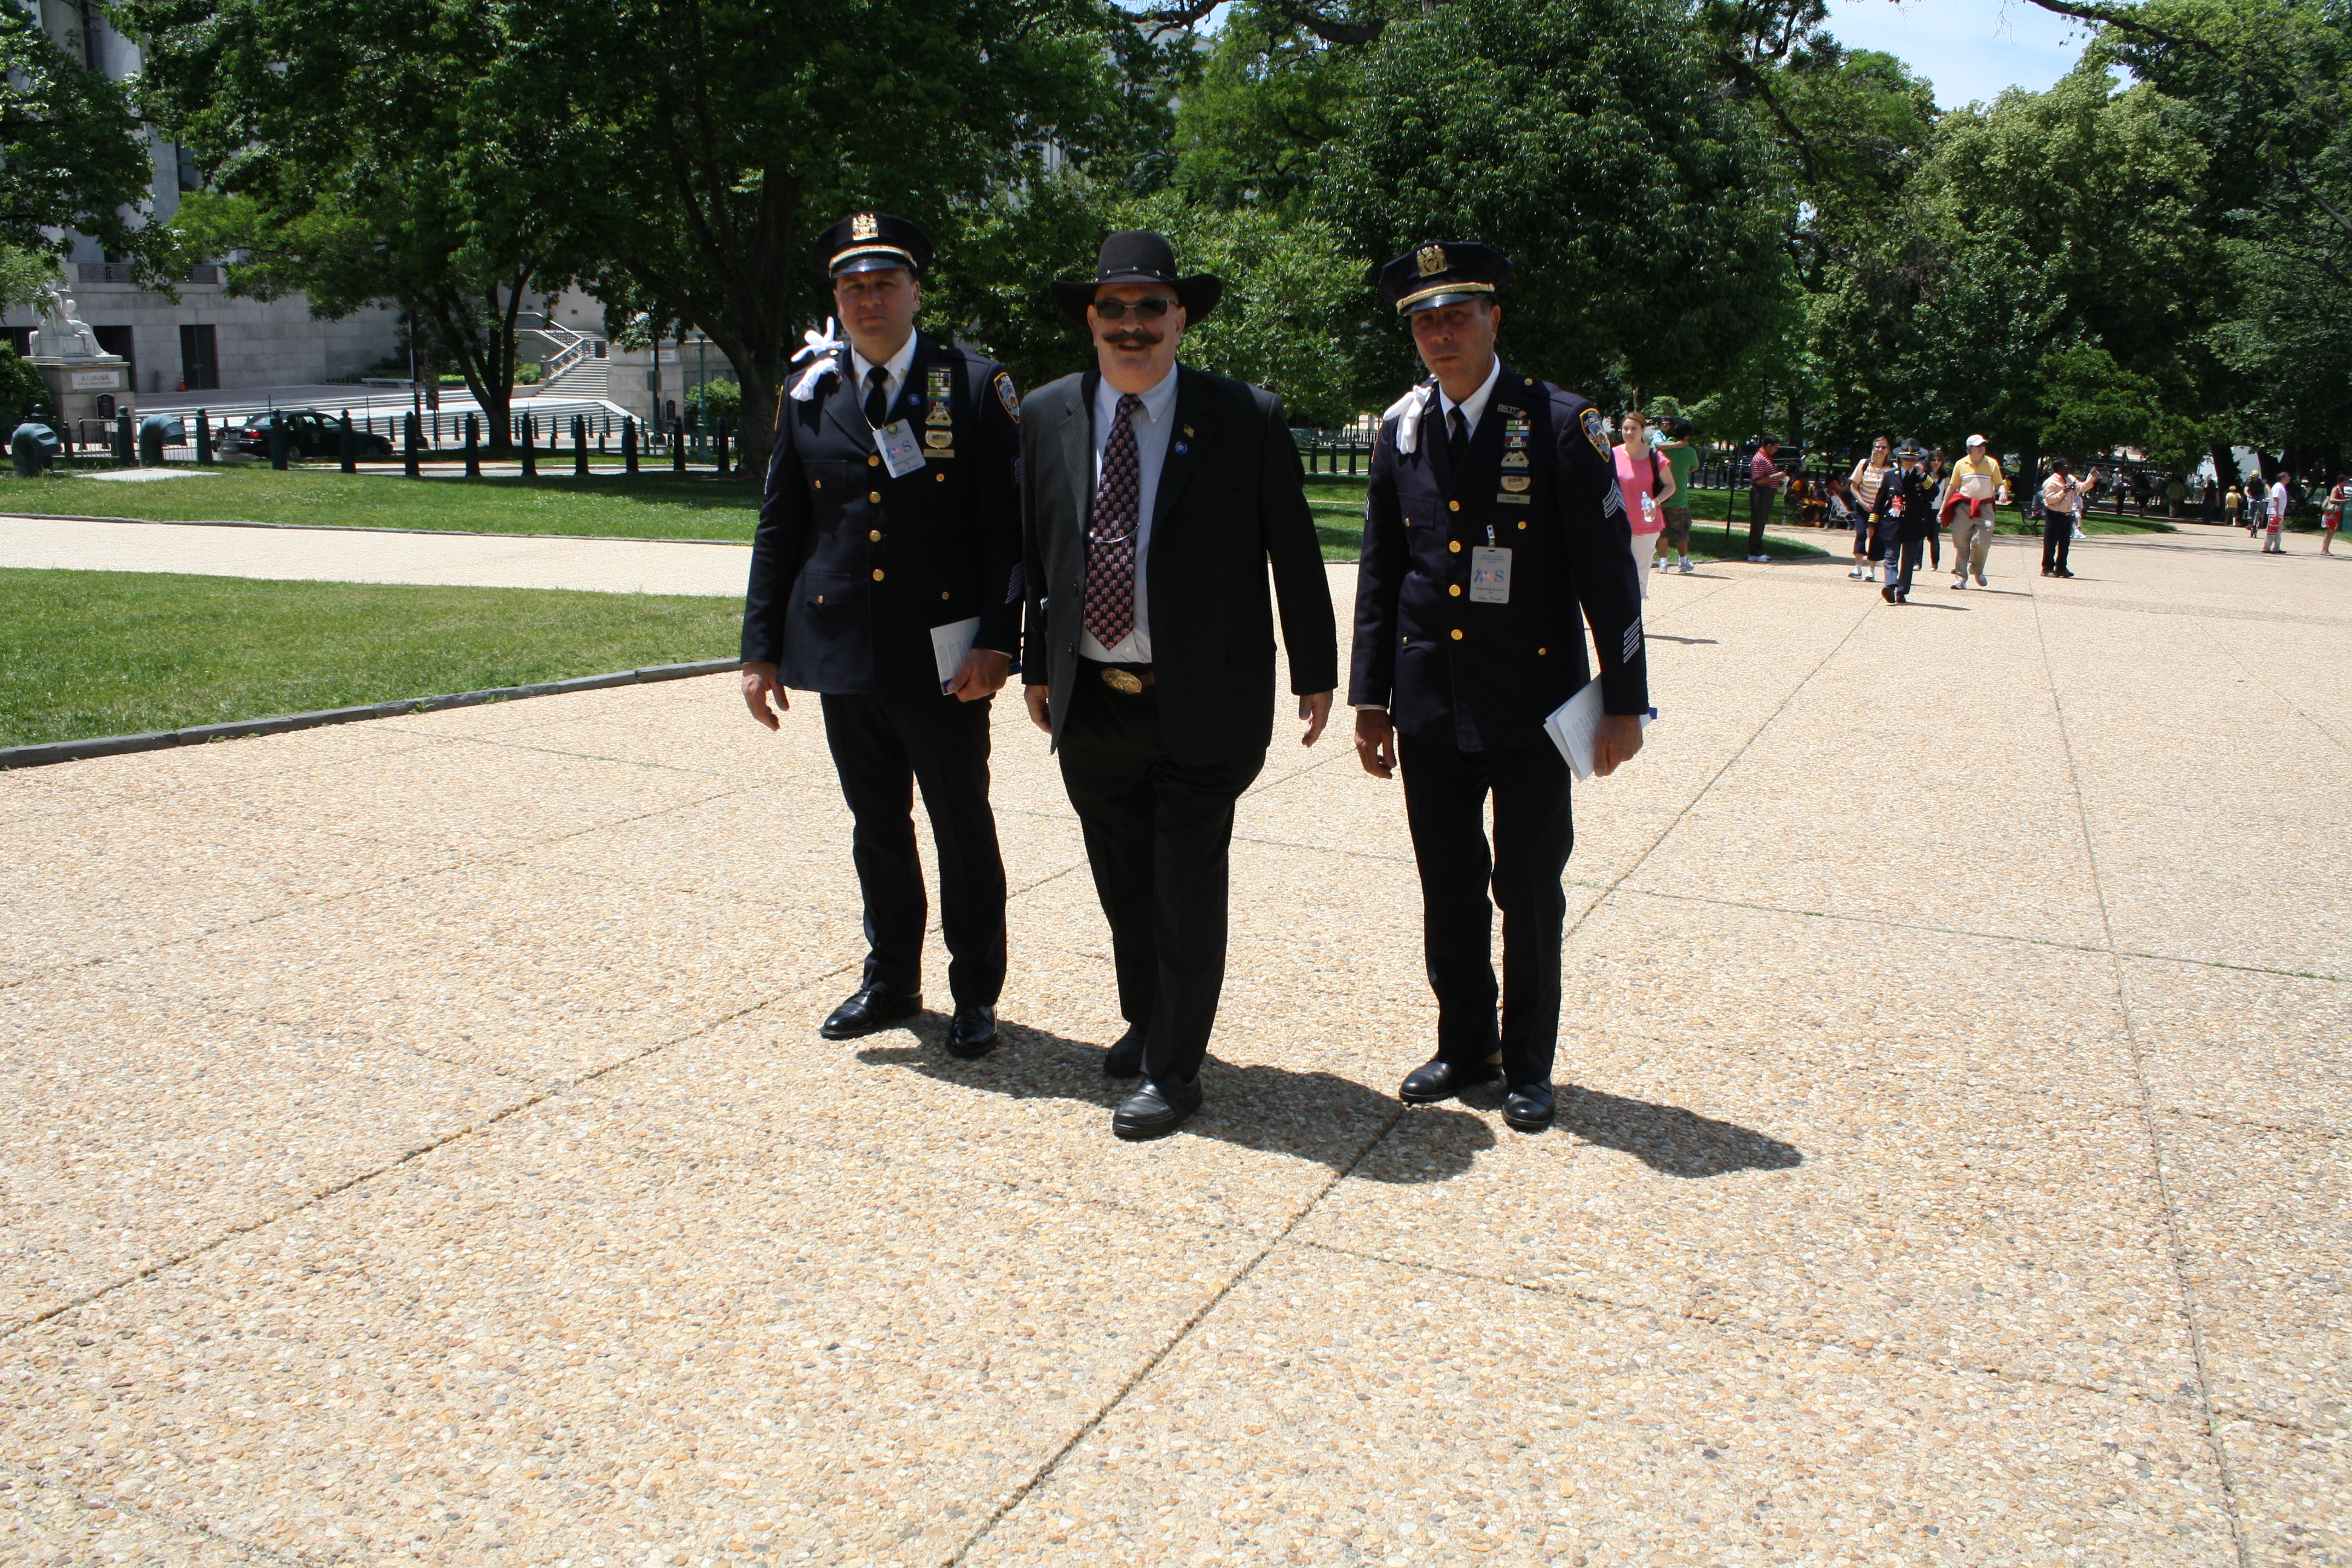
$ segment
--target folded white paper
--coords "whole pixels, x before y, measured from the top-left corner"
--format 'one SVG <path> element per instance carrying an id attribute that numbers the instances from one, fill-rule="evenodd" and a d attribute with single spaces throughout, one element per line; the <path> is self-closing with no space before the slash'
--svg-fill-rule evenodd
<path id="1" fill-rule="evenodd" d="M 1580 781 L 1592 776 L 1595 742 L 1602 713 L 1600 681 L 1593 679 L 1581 688 L 1575 696 L 1552 712 L 1545 721 L 1545 731 Z M 1644 730 L 1655 720 L 1657 710 L 1654 707 L 1640 717 Z"/>
<path id="2" fill-rule="evenodd" d="M 930 635 L 934 646 L 935 657 L 943 694 L 952 686 L 967 656 L 974 646 L 981 623 L 977 616 L 931 628 Z"/>

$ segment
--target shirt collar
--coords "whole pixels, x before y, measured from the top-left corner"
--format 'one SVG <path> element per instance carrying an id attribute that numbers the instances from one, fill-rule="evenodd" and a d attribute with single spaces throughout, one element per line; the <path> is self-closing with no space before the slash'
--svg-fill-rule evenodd
<path id="1" fill-rule="evenodd" d="M 1142 411 L 1149 421 L 1156 426 L 1169 414 L 1175 397 L 1178 380 L 1178 364 L 1171 363 L 1170 370 L 1162 381 L 1140 395 Z M 1120 393 L 1105 379 L 1098 379 L 1096 411 L 1099 422 L 1106 424 L 1116 413 Z"/>
<path id="2" fill-rule="evenodd" d="M 1441 383 L 1438 391 L 1441 416 L 1449 422 L 1452 409 L 1459 405 L 1463 413 L 1465 429 L 1475 432 L 1500 376 L 1501 363 L 1497 354 L 1492 361 L 1488 375 L 1475 392 L 1456 405 L 1445 395 Z"/>
<path id="3" fill-rule="evenodd" d="M 886 372 L 888 385 L 894 389 L 903 384 L 911 365 L 919 335 L 919 331 L 910 331 L 906 341 L 883 366 Z M 874 364 L 853 346 L 850 351 L 856 386 L 862 394 L 868 373 Z"/>

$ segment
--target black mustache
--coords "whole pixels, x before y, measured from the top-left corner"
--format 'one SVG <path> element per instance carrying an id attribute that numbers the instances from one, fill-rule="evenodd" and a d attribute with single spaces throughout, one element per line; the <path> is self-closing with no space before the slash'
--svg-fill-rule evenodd
<path id="1" fill-rule="evenodd" d="M 1108 332 L 1105 339 L 1114 346 L 1125 349 L 1132 349 L 1155 345 L 1162 341 L 1159 333 L 1129 329 L 1125 331 Z"/>

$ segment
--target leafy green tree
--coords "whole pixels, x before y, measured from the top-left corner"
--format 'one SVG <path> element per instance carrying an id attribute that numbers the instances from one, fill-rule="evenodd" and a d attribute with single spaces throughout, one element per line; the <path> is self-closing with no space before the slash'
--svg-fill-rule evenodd
<path id="1" fill-rule="evenodd" d="M 17 357 L 10 346 L 0 344 L 0 441 L 5 441 L 18 423 L 29 418 L 48 419 L 54 417 L 53 400 L 39 371 Z"/>
<path id="2" fill-rule="evenodd" d="M 1720 94 L 1714 47 L 1680 6 L 1659 0 L 1454 0 L 1390 22 L 1367 51 L 1347 134 L 1326 155 L 1318 202 L 1362 257 L 1379 262 L 1425 238 L 1477 238 L 1500 247 L 1517 268 L 1504 329 L 1507 352 L 1542 374 L 1591 389 L 1600 379 L 1694 389 L 1716 381 L 1765 328 L 1758 307 L 1784 287 L 1788 260 L 1780 242 L 1792 203 L 1748 111 Z M 1404 372 L 1409 350 L 1399 338 L 1395 363 Z"/>
<path id="3" fill-rule="evenodd" d="M 694 323 L 729 360 L 743 387 L 742 449 L 747 473 L 761 471 L 787 364 L 803 327 L 829 314 L 829 298 L 808 257 L 814 236 L 846 212 L 879 207 L 925 224 L 955 266 L 959 207 L 1044 174 L 1047 149 L 1079 164 L 1138 156 L 1158 102 L 1154 58 L 1139 34 L 1103 0 L 935 0 L 921 5 L 785 6 L 769 0 L 553 0 L 500 11 L 501 41 L 489 92 L 501 123 L 555 126 L 575 156 L 563 211 L 588 282 L 608 306 Z"/>
<path id="4" fill-rule="evenodd" d="M 560 286 L 568 272 L 558 261 L 569 178 L 563 150 L 546 126 L 502 119 L 489 68 L 501 51 L 501 8 L 486 0 L 366 0 L 332 26 L 305 0 L 129 0 L 129 9 L 150 40 L 142 98 L 152 115 L 195 152 L 215 189 L 185 197 L 173 230 L 191 251 L 227 257 L 230 290 L 262 299 L 305 293 L 314 315 L 334 320 L 382 300 L 397 305 L 429 359 L 456 366 L 482 409 L 491 446 L 506 445 L 518 356 L 516 321 L 525 291 Z"/>
<path id="5" fill-rule="evenodd" d="M 1342 134 L 1360 92 L 1363 48 L 1320 38 L 1275 5 L 1246 4 L 1236 5 L 1213 37 L 1197 79 L 1185 82 L 1174 128 L 1175 184 L 1195 201 L 1215 207 L 1265 206 L 1296 216 L 1310 211 L 1323 147 Z"/>
<path id="6" fill-rule="evenodd" d="M 0 6 L 0 239 L 17 251 L 56 251 L 58 247 L 44 229 L 72 229 L 97 240 L 110 255 L 131 262 L 142 281 L 166 287 L 174 257 L 168 236 L 141 222 L 150 202 L 151 154 L 127 89 L 68 53 L 20 5 Z"/>

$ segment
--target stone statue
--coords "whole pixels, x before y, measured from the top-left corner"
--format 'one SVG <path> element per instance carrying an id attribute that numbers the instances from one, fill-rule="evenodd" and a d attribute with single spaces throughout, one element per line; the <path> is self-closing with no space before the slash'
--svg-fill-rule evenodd
<path id="1" fill-rule="evenodd" d="M 95 358 L 103 353 L 91 329 L 78 318 L 78 302 L 66 295 L 62 284 L 54 282 L 47 285 L 49 302 L 42 310 L 42 321 L 32 336 L 32 353 L 37 356 L 61 358 Z"/>

